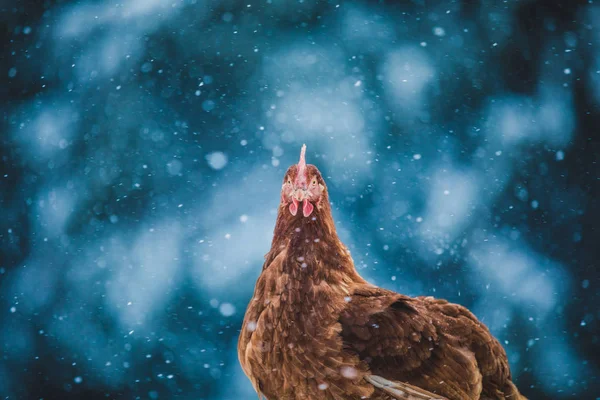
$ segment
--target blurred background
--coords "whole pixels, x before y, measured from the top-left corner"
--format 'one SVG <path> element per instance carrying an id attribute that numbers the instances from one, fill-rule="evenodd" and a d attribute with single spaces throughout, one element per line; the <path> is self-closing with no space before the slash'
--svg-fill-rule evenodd
<path id="1" fill-rule="evenodd" d="M 599 205 L 600 5 L 592 1 L 437 1 L 193 0 L 49 1 L 4 1 L 0 6 L 2 31 L 0 165 L 0 395 L 4 399 L 256 399 L 237 362 L 236 343 L 242 319 L 271 240 L 283 173 L 298 157 L 301 143 L 308 144 L 307 161 L 318 166 L 327 179 L 339 234 L 351 250 L 358 270 L 372 283 L 407 294 L 439 296 L 469 307 L 505 345 L 516 382 L 530 399 L 593 398 L 600 396 L 598 231 Z"/>

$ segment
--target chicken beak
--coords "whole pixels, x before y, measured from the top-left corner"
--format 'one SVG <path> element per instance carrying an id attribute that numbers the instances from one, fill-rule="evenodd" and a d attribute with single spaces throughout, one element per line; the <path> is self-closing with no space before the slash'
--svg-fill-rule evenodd
<path id="1" fill-rule="evenodd" d="M 299 202 L 303 201 L 305 197 L 305 191 L 301 189 L 296 189 L 293 194 L 292 197 Z"/>

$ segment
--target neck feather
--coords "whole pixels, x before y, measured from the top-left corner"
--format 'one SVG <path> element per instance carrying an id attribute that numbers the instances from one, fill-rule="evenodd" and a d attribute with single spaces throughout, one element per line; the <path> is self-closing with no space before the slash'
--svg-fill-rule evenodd
<path id="1" fill-rule="evenodd" d="M 283 251 L 286 251 L 286 259 L 282 266 L 283 272 L 312 279 L 315 284 L 323 280 L 332 283 L 339 281 L 365 282 L 355 270 L 353 261 L 348 250 L 339 239 L 332 216 L 328 200 L 325 195 L 310 217 L 305 217 L 300 214 L 292 216 L 285 204 L 280 205 L 271 248 L 266 257 L 265 267 Z"/>

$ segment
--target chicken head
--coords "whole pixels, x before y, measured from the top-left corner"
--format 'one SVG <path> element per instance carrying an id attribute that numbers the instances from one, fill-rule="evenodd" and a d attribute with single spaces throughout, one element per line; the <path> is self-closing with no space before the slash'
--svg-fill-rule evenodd
<path id="1" fill-rule="evenodd" d="M 326 188 L 323 178 L 317 168 L 313 165 L 307 165 L 305 160 L 306 144 L 301 147 L 300 159 L 297 165 L 292 165 L 287 171 L 284 178 L 281 194 L 281 199 L 282 205 L 287 207 L 292 216 L 297 216 L 299 206 L 302 202 L 302 214 L 304 218 L 309 217 L 313 212 L 316 205 L 318 207 L 325 194 Z"/>

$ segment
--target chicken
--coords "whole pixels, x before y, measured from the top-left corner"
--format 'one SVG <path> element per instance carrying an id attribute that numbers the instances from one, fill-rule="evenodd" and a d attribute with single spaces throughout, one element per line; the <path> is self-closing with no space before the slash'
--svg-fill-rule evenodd
<path id="1" fill-rule="evenodd" d="M 239 361 L 260 397 L 270 400 L 322 399 L 525 399 L 513 383 L 505 351 L 484 325 L 465 307 L 430 297 L 411 298 L 367 283 L 356 271 L 349 251 L 338 238 L 331 212 L 327 188 L 321 174 L 315 166 L 306 164 L 303 145 L 299 163 L 290 167 L 285 174 L 272 244 L 245 315 L 238 344 Z"/>

